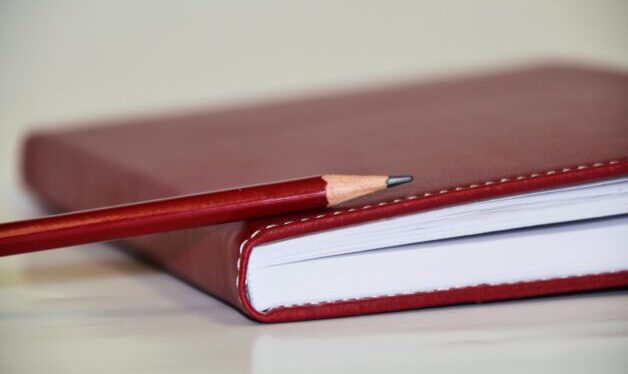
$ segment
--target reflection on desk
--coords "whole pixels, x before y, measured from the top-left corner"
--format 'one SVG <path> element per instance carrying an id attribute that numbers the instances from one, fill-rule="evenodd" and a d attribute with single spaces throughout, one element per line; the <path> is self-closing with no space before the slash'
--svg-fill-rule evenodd
<path id="1" fill-rule="evenodd" d="M 293 372 L 331 372 L 346 373 L 349 369 L 364 372 L 404 371 L 426 369 L 430 371 L 493 370 L 524 373 L 544 371 L 595 372 L 618 371 L 628 366 L 628 292 L 622 291 L 593 293 L 520 301 L 452 307 L 329 320 L 269 325 L 262 325 L 249 320 L 232 308 L 201 292 L 106 245 L 92 245 L 4 258 L 0 262 L 0 373 L 44 372 L 51 367 L 65 373 L 82 372 L 203 372 L 270 373 Z"/>

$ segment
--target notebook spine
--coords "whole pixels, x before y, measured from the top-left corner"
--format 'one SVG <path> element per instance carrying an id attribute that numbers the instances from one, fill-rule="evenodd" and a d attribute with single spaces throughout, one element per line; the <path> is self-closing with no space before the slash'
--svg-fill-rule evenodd
<path id="1" fill-rule="evenodd" d="M 28 138 L 23 146 L 22 173 L 25 184 L 54 212 L 86 209 L 176 195 L 182 193 L 147 176 L 110 161 L 89 151 L 89 147 L 69 142 L 53 134 L 37 134 Z M 231 269 L 235 264 L 237 250 L 231 249 L 239 239 L 244 223 L 232 223 L 223 225 L 141 236 L 116 242 L 117 246 L 132 254 L 229 303 L 239 306 L 234 280 L 220 273 L 209 271 L 209 269 Z"/>

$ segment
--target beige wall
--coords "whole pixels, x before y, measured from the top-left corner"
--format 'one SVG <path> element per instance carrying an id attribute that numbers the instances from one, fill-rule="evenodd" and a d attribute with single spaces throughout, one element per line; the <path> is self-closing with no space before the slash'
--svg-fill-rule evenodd
<path id="1" fill-rule="evenodd" d="M 106 115 L 115 115 L 273 97 L 381 81 L 440 75 L 547 58 L 566 58 L 628 67 L 628 2 L 624 1 L 370 1 L 151 1 L 43 1 L 1 0 L 0 5 L 0 185 L 0 219 L 9 219 L 23 209 L 7 200 L 21 200 L 21 191 L 16 182 L 16 146 L 21 135 L 32 126 Z"/>

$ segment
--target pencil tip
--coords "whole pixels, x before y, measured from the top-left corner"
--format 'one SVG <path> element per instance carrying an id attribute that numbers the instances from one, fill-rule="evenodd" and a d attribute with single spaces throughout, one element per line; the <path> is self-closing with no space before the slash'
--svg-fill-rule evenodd
<path id="1" fill-rule="evenodd" d="M 409 175 L 405 176 L 390 176 L 388 177 L 386 182 L 387 188 L 391 188 L 392 187 L 410 182 L 413 180 L 413 177 Z"/>

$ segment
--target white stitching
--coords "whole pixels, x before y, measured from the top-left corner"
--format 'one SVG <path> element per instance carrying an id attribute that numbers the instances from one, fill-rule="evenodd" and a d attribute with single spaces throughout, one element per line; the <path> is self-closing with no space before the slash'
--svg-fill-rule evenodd
<path id="1" fill-rule="evenodd" d="M 550 175 L 567 172 L 574 170 L 582 170 L 591 167 L 599 167 L 605 165 L 612 165 L 628 161 L 628 160 L 613 160 L 605 163 L 595 163 L 591 165 L 580 165 L 575 168 L 563 168 L 559 170 L 552 170 L 541 173 L 533 173 L 527 176 L 521 175 L 515 178 L 519 180 L 538 177 L 542 175 Z M 294 223 L 294 221 L 287 221 L 282 224 L 271 224 L 257 230 L 251 234 L 249 238 L 244 240 L 239 247 L 239 254 L 236 263 L 236 288 L 239 288 L 240 265 L 243 248 L 247 243 L 261 232 L 282 225 L 288 225 Z M 452 189 L 437 191 L 440 195 L 448 192 L 476 188 L 482 185 L 488 186 L 497 183 L 505 183 L 513 180 L 508 178 L 501 178 L 498 182 L 488 181 L 481 184 L 472 184 L 465 186 L 460 186 Z M 359 209 L 368 209 L 373 206 L 367 205 L 360 208 L 351 208 L 344 210 L 337 210 L 333 212 L 322 214 L 312 217 L 301 218 L 300 221 L 303 222 L 312 219 L 319 219 L 331 215 L 335 215 L 347 212 L 353 212 Z M 418 195 L 411 195 L 404 198 L 398 198 L 392 201 L 379 203 L 376 205 L 381 206 L 398 203 L 410 200 L 417 199 Z M 398 296 L 414 294 L 418 292 L 410 292 L 401 294 L 372 296 L 361 298 L 356 298 L 355 300 L 369 299 L 390 296 Z M 338 302 L 343 300 L 335 300 L 315 303 L 296 304 L 292 306 L 314 305 Z M 421 197 L 428 197 L 434 194 L 426 191 Z M 513 283 L 499 283 L 504 285 L 521 283 L 523 282 L 515 282 Z M 283 305 L 272 308 L 273 309 L 284 307 L 292 307 Z M 451 287 L 449 290 L 456 289 Z M 594 274 L 585 274 L 588 275 L 596 275 Z M 464 287 L 472 287 L 474 285 Z"/>
<path id="2" fill-rule="evenodd" d="M 626 270 L 619 270 L 615 271 L 579 274 L 564 276 L 539 278 L 535 279 L 511 282 L 489 283 L 477 283 L 463 286 L 446 288 L 445 287 L 419 291 L 412 291 L 400 293 L 388 294 L 383 294 L 365 297 L 345 298 L 316 302 L 279 305 L 262 311 L 263 313 L 267 313 L 274 309 L 300 307 L 305 306 L 317 306 L 342 302 L 353 301 L 372 300 L 380 298 L 399 297 L 423 293 L 427 293 L 451 291 L 470 288 L 487 285 L 488 286 L 504 286 L 531 283 L 538 282 L 591 276 L 606 275 L 612 275 L 624 272 Z"/>

